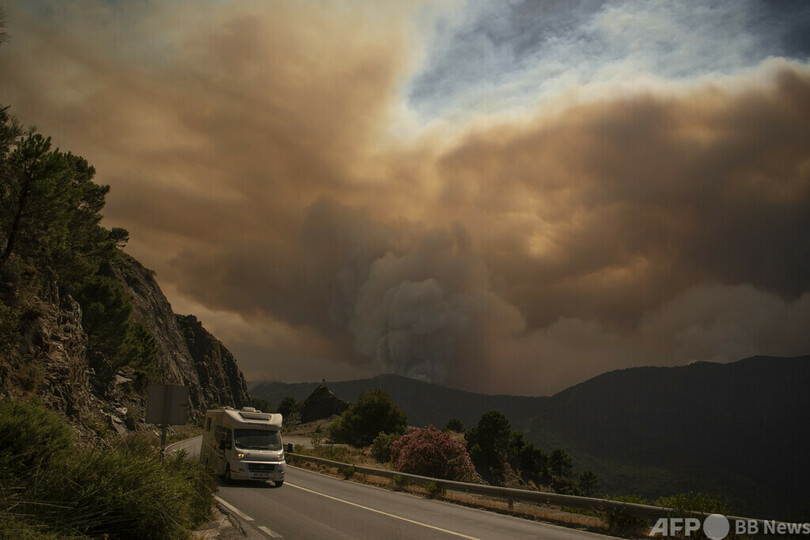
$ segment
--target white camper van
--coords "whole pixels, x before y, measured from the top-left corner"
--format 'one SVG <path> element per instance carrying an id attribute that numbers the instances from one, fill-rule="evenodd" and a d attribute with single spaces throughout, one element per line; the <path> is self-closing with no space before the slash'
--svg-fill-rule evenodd
<path id="1" fill-rule="evenodd" d="M 280 431 L 282 426 L 282 415 L 275 413 L 263 413 L 251 407 L 245 407 L 239 410 L 226 407 L 222 409 L 208 410 L 206 414 L 200 457 L 202 464 L 219 475 L 227 482 L 233 479 L 273 481 L 277 487 L 283 484 L 286 466 Z"/>

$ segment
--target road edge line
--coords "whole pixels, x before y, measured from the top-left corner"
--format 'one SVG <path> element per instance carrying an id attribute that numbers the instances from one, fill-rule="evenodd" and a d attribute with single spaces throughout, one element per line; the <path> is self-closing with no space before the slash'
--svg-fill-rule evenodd
<path id="1" fill-rule="evenodd" d="M 215 495 L 214 498 L 217 502 L 241 518 L 246 521 L 254 521 L 254 519 L 241 511 L 234 506 L 225 501 L 220 497 Z"/>
<path id="2" fill-rule="evenodd" d="M 282 538 L 282 536 L 278 533 L 270 529 L 266 526 L 258 526 L 257 528 L 272 538 Z"/>

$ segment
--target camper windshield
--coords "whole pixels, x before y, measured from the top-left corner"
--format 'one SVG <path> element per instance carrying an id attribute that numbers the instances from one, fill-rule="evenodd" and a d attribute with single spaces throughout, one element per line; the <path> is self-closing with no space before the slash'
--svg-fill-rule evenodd
<path id="1" fill-rule="evenodd" d="M 237 448 L 251 450 L 281 450 L 282 446 L 280 435 L 278 431 L 273 431 L 254 429 L 234 429 L 234 443 Z"/>

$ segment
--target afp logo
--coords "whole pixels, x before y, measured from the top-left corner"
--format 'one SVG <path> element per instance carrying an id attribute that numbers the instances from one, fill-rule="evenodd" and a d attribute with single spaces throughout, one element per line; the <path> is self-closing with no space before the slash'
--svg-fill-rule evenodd
<path id="1" fill-rule="evenodd" d="M 701 529 L 701 523 L 699 519 L 694 517 L 682 518 L 674 517 L 676 518 L 660 518 L 653 527 L 648 535 L 653 536 L 660 535 L 666 537 L 671 536 L 682 535 L 688 537 Z M 728 520 L 725 516 L 718 514 L 712 514 L 707 516 L 702 525 L 702 529 L 707 538 L 714 540 L 722 540 L 727 536 L 730 530 L 730 525 Z"/>

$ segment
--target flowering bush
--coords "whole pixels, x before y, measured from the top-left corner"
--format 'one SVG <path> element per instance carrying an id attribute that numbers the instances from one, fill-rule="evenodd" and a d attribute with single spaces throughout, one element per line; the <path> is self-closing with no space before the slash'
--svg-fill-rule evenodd
<path id="1" fill-rule="evenodd" d="M 439 430 L 432 425 L 425 428 L 412 430 L 391 444 L 391 457 L 396 469 L 403 472 L 437 478 L 469 482 L 480 482 L 480 477 L 476 472 L 469 455 L 463 444 L 455 440 L 447 433 Z"/>

